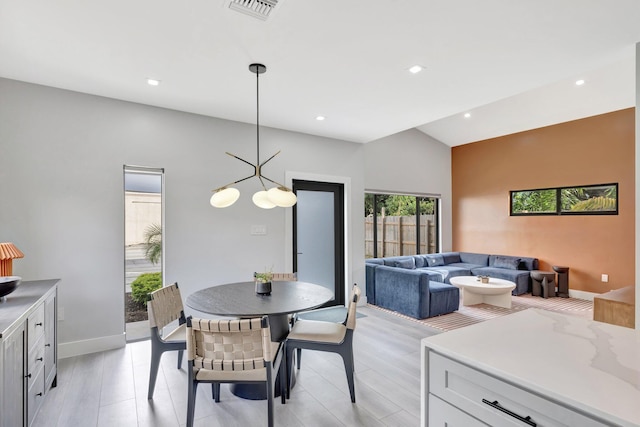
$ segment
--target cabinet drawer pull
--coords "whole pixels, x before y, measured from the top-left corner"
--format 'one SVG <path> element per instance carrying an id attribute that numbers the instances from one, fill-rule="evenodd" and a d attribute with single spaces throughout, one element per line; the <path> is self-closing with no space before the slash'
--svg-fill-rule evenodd
<path id="1" fill-rule="evenodd" d="M 29 374 L 25 375 L 25 378 L 31 378 L 32 376 L 30 372 Z"/>
<path id="2" fill-rule="evenodd" d="M 44 393 L 40 392 L 35 395 L 37 396 L 42 396 L 43 394 Z"/>
<path id="3" fill-rule="evenodd" d="M 38 361 L 43 361 L 43 358 L 41 357 L 36 359 Z"/>
<path id="4" fill-rule="evenodd" d="M 45 347 L 51 347 L 51 344 L 45 344 Z"/>
<path id="5" fill-rule="evenodd" d="M 521 421 L 533 427 L 537 427 L 536 423 L 532 421 L 530 416 L 524 417 L 521 416 L 501 406 L 497 400 L 492 402 L 488 400 L 483 398 L 482 401 L 483 403 L 488 405 Z"/>
<path id="6" fill-rule="evenodd" d="M 41 322 L 37 323 L 35 323 L 35 326 L 43 326 L 43 323 Z"/>

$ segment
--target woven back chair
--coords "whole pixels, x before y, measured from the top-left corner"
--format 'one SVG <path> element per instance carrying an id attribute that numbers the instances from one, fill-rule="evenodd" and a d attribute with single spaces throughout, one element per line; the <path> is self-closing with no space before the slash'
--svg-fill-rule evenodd
<path id="1" fill-rule="evenodd" d="M 268 409 L 268 426 L 273 426 L 274 413 L 273 406 L 275 391 L 276 377 L 282 365 L 283 381 L 280 381 L 281 402 L 285 403 L 284 385 L 283 344 L 271 342 L 271 334 L 267 316 L 260 318 L 221 320 L 199 319 L 188 317 L 187 322 L 187 355 L 189 370 L 187 421 L 187 427 L 193 426 L 197 386 L 201 383 L 211 383 L 213 397 L 216 402 L 220 402 L 220 383 L 264 383 L 267 391 Z"/>
<path id="2" fill-rule="evenodd" d="M 271 273 L 273 274 L 272 281 L 297 281 L 297 273 Z"/>
<path id="3" fill-rule="evenodd" d="M 351 294 L 346 319 L 341 323 L 298 319 L 294 324 L 286 340 L 285 349 L 286 356 L 287 382 L 286 393 L 289 398 L 293 373 L 293 350 L 298 349 L 297 360 L 297 366 L 300 370 L 301 349 L 306 349 L 338 353 L 342 357 L 345 368 L 351 399 L 355 404 L 354 371 L 353 348 L 353 334 L 356 324 L 356 308 L 361 292 L 359 287 L 354 283 Z"/>
<path id="4" fill-rule="evenodd" d="M 164 352 L 169 351 L 178 351 L 178 358 L 177 367 L 180 369 L 182 362 L 183 353 L 186 348 L 186 341 L 185 337 L 186 323 L 181 295 L 177 283 L 161 288 L 151 293 L 151 299 L 147 304 L 152 348 L 150 370 L 148 393 L 148 399 L 152 399 L 154 391 L 161 357 Z M 177 321 L 177 326 L 168 332 L 164 330 L 168 325 Z"/>

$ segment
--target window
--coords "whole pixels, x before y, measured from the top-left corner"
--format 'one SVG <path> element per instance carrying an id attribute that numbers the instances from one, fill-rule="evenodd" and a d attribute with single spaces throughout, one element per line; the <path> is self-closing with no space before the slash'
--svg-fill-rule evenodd
<path id="1" fill-rule="evenodd" d="M 438 249 L 438 198 L 412 195 L 400 195 L 365 193 L 365 258 L 371 258 L 418 254 L 423 253 L 436 253 Z"/>
<path id="2" fill-rule="evenodd" d="M 618 215 L 618 184 L 609 184 L 530 190 L 510 191 L 510 212 L 511 216 L 528 215 Z"/>

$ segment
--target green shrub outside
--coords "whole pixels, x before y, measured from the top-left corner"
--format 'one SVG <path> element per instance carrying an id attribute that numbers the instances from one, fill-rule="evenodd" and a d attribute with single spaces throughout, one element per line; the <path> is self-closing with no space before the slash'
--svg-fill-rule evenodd
<path id="1" fill-rule="evenodd" d="M 135 301 L 146 306 L 146 304 L 150 299 L 150 293 L 162 287 L 162 275 L 159 271 L 155 273 L 144 273 L 137 277 L 131 284 L 131 298 Z"/>

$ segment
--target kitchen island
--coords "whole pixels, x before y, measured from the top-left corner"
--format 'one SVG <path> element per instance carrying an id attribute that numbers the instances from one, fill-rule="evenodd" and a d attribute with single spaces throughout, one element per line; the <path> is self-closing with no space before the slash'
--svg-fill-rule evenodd
<path id="1" fill-rule="evenodd" d="M 594 321 L 585 318 L 536 309 L 530 309 L 474 325 L 423 339 L 421 365 L 422 384 L 421 397 L 421 425 L 426 426 L 462 425 L 467 426 L 640 426 L 640 333 L 635 330 Z"/>

